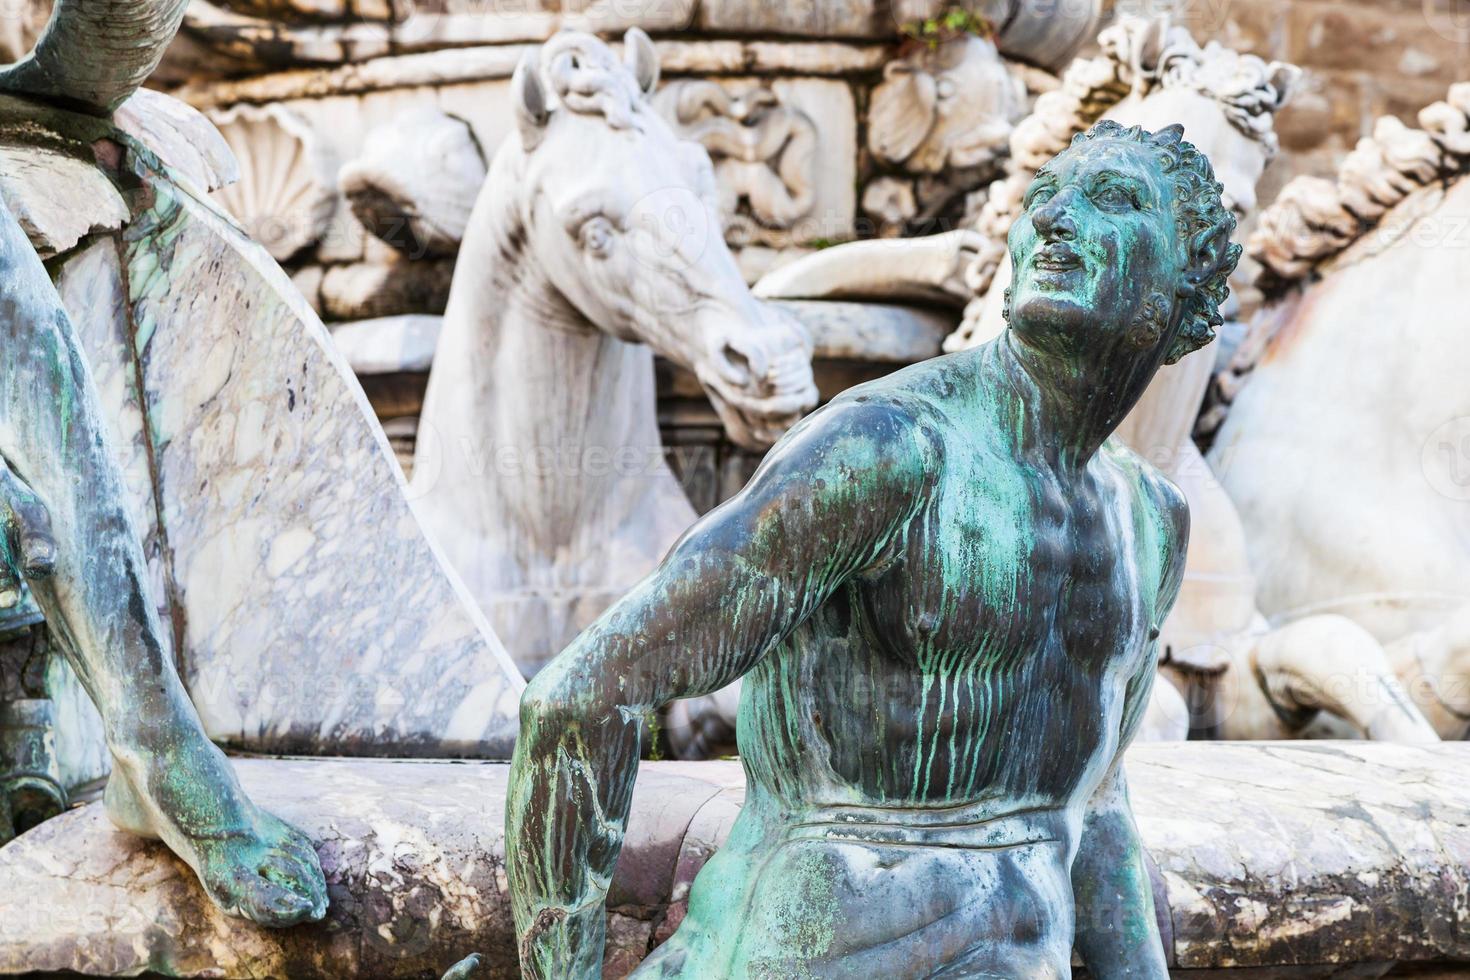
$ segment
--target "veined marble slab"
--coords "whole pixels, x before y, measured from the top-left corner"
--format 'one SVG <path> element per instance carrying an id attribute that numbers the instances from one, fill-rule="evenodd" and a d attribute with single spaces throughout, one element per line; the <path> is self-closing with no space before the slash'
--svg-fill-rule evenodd
<path id="1" fill-rule="evenodd" d="M 218 212 L 188 192 L 144 171 L 152 205 L 136 214 L 122 239 L 131 349 L 136 352 L 154 477 L 154 494 L 184 678 L 211 738 L 248 750 L 392 756 L 507 756 L 514 739 L 521 678 L 471 599 L 428 541 L 408 505 L 401 472 L 365 397 L 323 326 L 273 260 Z M 132 407 L 125 401 L 113 407 L 124 418 Z"/>
<path id="2" fill-rule="evenodd" d="M 176 152 L 207 121 L 157 94 L 129 102 L 128 134 L 97 119 L 50 111 L 35 121 L 21 102 L 1 99 L 0 158 L 8 161 L 0 194 L 22 216 L 37 252 L 62 252 L 49 266 L 91 369 L 113 437 L 134 526 L 142 537 L 151 593 L 166 626 L 165 636 L 212 738 L 240 748 L 330 754 L 508 757 L 516 730 L 521 677 L 453 572 L 443 563 L 410 509 L 399 467 L 361 389 L 322 326 L 279 267 L 231 222 L 199 197 L 229 161 L 218 136 L 197 146 L 195 190 L 182 189 L 155 167 L 153 152 Z M 71 786 L 103 776 L 110 762 L 96 713 L 69 670 L 57 662 L 48 675 L 59 718 L 56 742 L 64 780 Z M 81 187 L 79 217 L 62 206 Z M 56 130 L 38 142 L 35 129 Z"/>

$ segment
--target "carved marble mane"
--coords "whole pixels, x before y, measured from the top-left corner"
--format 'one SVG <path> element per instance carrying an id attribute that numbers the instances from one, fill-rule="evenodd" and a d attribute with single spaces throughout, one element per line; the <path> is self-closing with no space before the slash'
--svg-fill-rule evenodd
<path id="1" fill-rule="evenodd" d="M 705 148 L 678 137 L 648 102 L 658 77 L 657 55 L 646 35 L 634 29 L 625 41 L 626 64 L 594 36 L 563 31 L 519 67 L 512 82 L 518 129 L 500 145 L 468 223 L 422 412 L 413 483 L 420 513 L 524 670 L 531 675 L 656 563 L 696 516 L 662 455 L 656 412 L 653 363 L 655 352 L 695 374 L 735 442 L 764 448 L 816 402 L 809 336 L 797 322 L 751 297 L 723 240 L 713 170 Z"/>

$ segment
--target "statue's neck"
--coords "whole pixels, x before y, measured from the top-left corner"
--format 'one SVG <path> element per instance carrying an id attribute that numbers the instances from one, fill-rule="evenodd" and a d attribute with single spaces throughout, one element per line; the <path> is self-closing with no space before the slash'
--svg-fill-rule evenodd
<path id="1" fill-rule="evenodd" d="M 1141 398 L 1158 366 L 1158 354 L 1115 345 L 1112 349 L 1080 355 L 1061 355 L 1035 348 L 1007 329 L 993 346 L 998 368 L 1017 398 L 1028 421 L 1017 433 L 1030 444 L 1062 470 L 1081 470 Z"/>

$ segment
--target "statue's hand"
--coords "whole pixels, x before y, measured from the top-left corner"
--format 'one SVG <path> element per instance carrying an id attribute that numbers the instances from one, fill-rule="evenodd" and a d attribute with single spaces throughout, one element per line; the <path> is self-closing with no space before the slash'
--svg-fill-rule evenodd
<path id="1" fill-rule="evenodd" d="M 11 609 L 21 601 L 23 580 L 46 579 L 53 573 L 56 559 L 56 544 L 48 511 L 33 491 L 0 460 L 0 528 L 4 532 L 0 539 L 0 608 Z"/>

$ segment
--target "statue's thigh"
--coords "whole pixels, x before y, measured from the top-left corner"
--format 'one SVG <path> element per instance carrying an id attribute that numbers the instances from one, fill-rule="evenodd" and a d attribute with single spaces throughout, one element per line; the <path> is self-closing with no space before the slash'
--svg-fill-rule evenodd
<path id="1" fill-rule="evenodd" d="M 1073 921 L 1072 895 L 1060 846 L 1048 843 L 998 850 L 802 840 L 785 842 L 758 856 L 753 884 L 741 914 L 720 922 L 690 922 L 638 972 L 640 977 L 783 978 L 792 976 L 913 978 L 998 976 L 1038 980 L 1067 976 Z"/>

